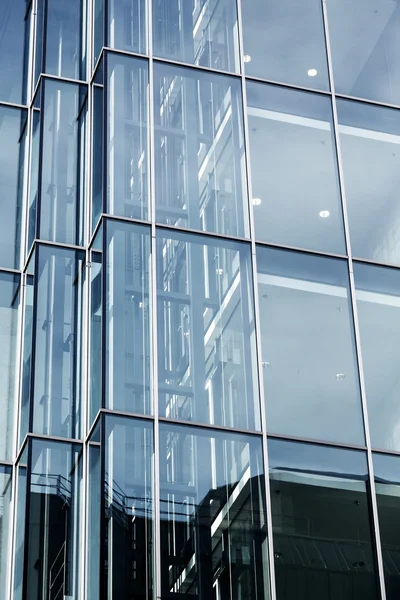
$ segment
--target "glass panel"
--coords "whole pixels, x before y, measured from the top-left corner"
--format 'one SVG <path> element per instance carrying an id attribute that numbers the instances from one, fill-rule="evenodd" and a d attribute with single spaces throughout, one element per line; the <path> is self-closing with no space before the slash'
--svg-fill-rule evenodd
<path id="1" fill-rule="evenodd" d="M 44 80 L 44 104 L 42 118 L 42 141 L 43 145 L 41 161 L 40 208 L 40 238 L 64 243 L 77 244 L 82 242 L 83 198 L 80 197 L 84 188 L 85 143 L 86 87 L 52 80 Z"/>
<path id="2" fill-rule="evenodd" d="M 352 252 L 356 256 L 382 262 L 400 263 L 400 143 L 400 111 L 392 109 L 338 99 L 337 104 L 341 152 L 343 160 L 343 166 Z"/>
<path id="3" fill-rule="evenodd" d="M 14 419 L 16 392 L 15 387 L 18 380 L 18 372 L 16 364 L 16 354 L 18 319 L 20 280 L 19 276 L 4 273 L 0 273 L 0 459 L 13 461 L 14 455 Z"/>
<path id="4" fill-rule="evenodd" d="M 101 452 L 100 443 L 92 439 L 88 446 L 88 469 L 87 476 L 88 480 L 87 493 L 87 501 L 88 539 L 86 549 L 87 571 L 86 598 L 95 600 L 100 598 L 100 555 L 101 539 L 100 534 L 101 512 L 100 492 L 101 488 Z"/>
<path id="5" fill-rule="evenodd" d="M 23 184 L 27 112 L 0 105 L 0 267 L 19 268 L 20 264 L 20 240 Z"/>
<path id="6" fill-rule="evenodd" d="M 370 527 L 369 501 L 367 490 L 367 464 L 365 455 L 361 452 L 274 440 L 269 440 L 268 444 L 277 596 L 278 600 L 293 598 L 300 600 L 319 598 L 327 600 L 376 600 L 380 597 L 377 582 L 374 549 Z"/>
<path id="7" fill-rule="evenodd" d="M 400 450 L 400 390 L 399 367 L 400 311 L 400 274 L 398 270 L 363 264 L 354 263 L 354 273 L 364 375 L 368 408 L 372 447 L 393 450 Z"/>
<path id="8" fill-rule="evenodd" d="M 155 177 L 156 221 L 164 223 L 235 236 L 249 236 L 243 132 L 243 114 L 240 79 L 161 64 L 154 64 Z"/>
<path id="9" fill-rule="evenodd" d="M 30 26 L 30 18 L 25 19 L 27 7 L 25 0 L 1 0 L 0 5 L 0 38 L 1 42 L 0 49 L 0 100 L 15 103 L 26 103 L 26 77 L 27 79 L 26 67 L 28 46 L 25 42 L 26 31 Z"/>
<path id="10" fill-rule="evenodd" d="M 26 445 L 16 469 L 17 481 L 15 507 L 17 517 L 15 527 L 14 552 L 14 567 L 13 600 L 23 600 L 23 583 L 24 561 L 24 548 L 26 524 L 25 506 L 27 489 L 27 448 Z"/>
<path id="11" fill-rule="evenodd" d="M 394 0 L 327 0 L 328 19 L 333 65 L 333 70 L 336 92 L 348 95 L 389 103 L 398 104 L 400 95 L 400 63 L 398 59 L 400 52 L 400 38 L 398 34 L 400 25 L 400 5 Z"/>
<path id="12" fill-rule="evenodd" d="M 335 253 L 345 253 L 342 212 L 333 131 L 331 103 L 327 97 L 270 85 L 248 82 L 247 91 L 249 135 L 255 232 L 258 239 L 272 243 Z"/>
<path id="13" fill-rule="evenodd" d="M 41 440 L 33 440 L 31 448 L 31 471 L 28 475 L 27 508 L 28 527 L 25 542 L 27 546 L 27 561 L 25 565 L 26 574 L 24 596 L 47 600 L 54 600 L 58 598 L 69 598 L 79 600 L 80 566 L 82 496 L 81 484 L 82 472 L 80 450 L 78 446 Z"/>
<path id="14" fill-rule="evenodd" d="M 40 137 L 40 111 L 34 108 L 32 112 L 32 123 L 31 146 L 30 150 L 31 154 L 30 159 L 30 179 L 28 201 L 28 213 L 27 236 L 27 252 L 29 252 L 36 236 L 38 202 L 39 180 L 39 159 Z M 38 96 L 40 94 L 40 90 L 37 95 Z"/>
<path id="15" fill-rule="evenodd" d="M 132 52 L 142 53 L 146 53 L 146 0 L 108 0 L 108 43 L 104 44 L 109 47 Z"/>
<path id="16" fill-rule="evenodd" d="M 107 178 L 107 212 L 111 214 L 133 218 L 146 219 L 148 212 L 148 70 L 147 61 L 130 57 L 107 54 L 107 121 L 108 125 L 107 138 L 107 155 L 108 159 Z"/>
<path id="17" fill-rule="evenodd" d="M 117 417 L 105 417 L 105 479 L 104 483 L 105 519 L 102 538 L 105 542 L 104 558 L 105 563 L 101 571 L 103 575 L 103 598 L 138 598 L 149 600 L 153 599 L 153 522 L 154 518 L 153 499 L 153 425 L 143 420 L 133 420 Z"/>
<path id="18" fill-rule="evenodd" d="M 178 233 L 167 239 L 159 229 L 157 243 L 157 295 L 158 365 L 160 414 L 172 418 L 190 420 L 241 428 L 260 429 L 258 388 L 257 384 L 251 262 L 250 247 L 246 244 L 217 240 L 207 237 Z"/>
<path id="19" fill-rule="evenodd" d="M 84 257 L 82 253 L 67 249 L 48 246 L 39 246 L 37 261 L 35 309 L 33 346 L 35 354 L 33 369 L 33 432 L 64 437 L 80 437 L 81 423 L 80 413 L 81 409 L 81 381 L 79 365 L 81 360 L 82 345 L 83 275 Z"/>
<path id="20" fill-rule="evenodd" d="M 93 12 L 93 34 L 94 38 L 93 43 L 93 67 L 95 66 L 100 56 L 102 49 L 105 44 L 104 35 L 104 0 L 92 0 L 94 5 Z"/>
<path id="21" fill-rule="evenodd" d="M 0 465 L 0 545 L 0 594 L 2 598 L 7 598 L 7 583 L 9 576 L 11 564 L 11 560 L 8 543 L 9 544 L 10 521 L 11 515 L 11 495 L 12 491 L 11 478 L 12 469 L 4 466 Z"/>
<path id="22" fill-rule="evenodd" d="M 257 251 L 258 281 L 263 369 L 268 430 L 273 433 L 344 443 L 364 444 L 364 440 L 357 365 L 355 352 L 347 267 L 347 263 L 340 260 L 259 247 Z"/>
<path id="23" fill-rule="evenodd" d="M 130 223 L 120 223 L 113 221 L 106 221 L 106 276 L 105 337 L 106 361 L 105 369 L 106 387 L 105 406 L 110 409 L 148 414 L 150 410 L 150 386 L 151 372 L 150 349 L 150 312 L 149 289 L 150 247 L 150 230 Z"/>
<path id="24" fill-rule="evenodd" d="M 380 454 L 373 454 L 373 460 L 375 479 L 375 485 L 379 518 L 379 525 L 385 578 L 386 596 L 387 600 L 397 600 L 400 588 L 400 525 L 399 521 L 400 505 L 400 465 L 398 456 L 388 456 Z"/>
<path id="25" fill-rule="evenodd" d="M 96 85 L 93 88 L 93 130 L 92 155 L 93 153 L 91 178 L 92 186 L 92 232 L 94 231 L 103 209 L 103 179 L 104 157 L 104 143 L 103 141 L 105 125 L 103 96 L 103 86 L 100 87 Z"/>
<path id="26" fill-rule="evenodd" d="M 92 251 L 90 275 L 90 321 L 89 325 L 90 331 L 90 362 L 89 421 L 88 425 L 90 427 L 102 405 L 102 282 L 102 257 L 101 253 Z"/>
<path id="27" fill-rule="evenodd" d="M 243 0 L 242 4 L 245 71 L 247 75 L 305 87 L 329 90 L 329 85 L 322 13 L 322 4 L 320 0 L 303 0 L 299 3 L 294 0 Z"/>
<path id="28" fill-rule="evenodd" d="M 215 431 L 160 424 L 160 488 L 161 544 L 161 592 L 163 598 L 172 600 L 186 597 L 224 599 L 233 598 L 240 600 L 254 598 L 265 600 L 269 598 L 267 528 L 265 511 L 264 478 L 261 439 Z"/>
<path id="29" fill-rule="evenodd" d="M 83 32 L 86 28 L 83 18 L 84 12 L 84 0 L 70 0 L 66 1 L 54 0 L 38 0 L 37 14 L 38 30 L 37 35 L 35 65 L 35 81 L 36 83 L 41 72 L 73 79 L 86 79 L 84 56 L 84 50 L 82 42 Z"/>
<path id="30" fill-rule="evenodd" d="M 152 0 L 154 54 L 171 60 L 194 64 L 220 70 L 239 72 L 238 41 L 237 10 L 236 3 L 230 0 L 187 0 L 183 1 L 177 0 Z"/>
<path id="31" fill-rule="evenodd" d="M 23 442 L 29 430 L 31 383 L 32 347 L 33 325 L 33 308 L 34 286 L 34 278 L 32 272 L 35 259 L 33 253 L 28 266 L 28 273 L 26 279 L 25 295 L 24 316 L 23 342 L 22 353 L 22 369 L 21 404 L 19 427 L 19 447 Z"/>

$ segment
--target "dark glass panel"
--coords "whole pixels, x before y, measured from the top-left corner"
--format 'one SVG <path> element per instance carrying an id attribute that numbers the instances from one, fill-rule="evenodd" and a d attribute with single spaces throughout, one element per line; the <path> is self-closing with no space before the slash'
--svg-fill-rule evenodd
<path id="1" fill-rule="evenodd" d="M 26 19 L 27 3 L 25 0 L 1 0 L 0 5 L 0 100 L 15 103 L 26 103 L 26 82 L 27 74 L 26 70 L 27 56 L 29 47 L 28 42 L 29 39 L 28 34 L 30 26 L 30 15 Z"/>
<path id="2" fill-rule="evenodd" d="M 11 467 L 7 467 L 0 465 L 0 546 L 0 594 L 2 598 L 6 598 L 8 593 L 8 581 L 11 563 L 11 558 L 9 550 L 9 539 L 12 507 L 11 503 L 12 487 L 11 475 L 12 471 Z"/>

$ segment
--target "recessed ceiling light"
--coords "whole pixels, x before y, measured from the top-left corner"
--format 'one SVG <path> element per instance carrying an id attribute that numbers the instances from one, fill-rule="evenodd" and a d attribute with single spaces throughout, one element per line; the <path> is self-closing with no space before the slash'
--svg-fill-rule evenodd
<path id="1" fill-rule="evenodd" d="M 246 54 L 243 57 L 244 62 L 247 63 L 251 62 L 251 60 L 252 60 L 250 55 Z"/>
<path id="2" fill-rule="evenodd" d="M 307 73 L 309 77 L 315 77 L 317 74 L 318 73 L 316 69 L 314 68 L 310 69 L 309 69 Z"/>
<path id="3" fill-rule="evenodd" d="M 252 199 L 252 202 L 254 206 L 259 206 L 261 203 L 262 202 L 260 198 L 256 197 Z"/>
<path id="4" fill-rule="evenodd" d="M 216 269 L 217 276 L 218 275 L 222 275 L 224 272 L 225 271 L 221 268 L 220 268 Z"/>
<path id="5" fill-rule="evenodd" d="M 335 377 L 337 381 L 341 381 L 345 379 L 345 374 L 343 373 L 337 373 L 335 376 Z"/>
<path id="6" fill-rule="evenodd" d="M 328 218 L 330 216 L 330 212 L 327 210 L 323 210 L 319 212 L 319 216 L 322 218 Z"/>

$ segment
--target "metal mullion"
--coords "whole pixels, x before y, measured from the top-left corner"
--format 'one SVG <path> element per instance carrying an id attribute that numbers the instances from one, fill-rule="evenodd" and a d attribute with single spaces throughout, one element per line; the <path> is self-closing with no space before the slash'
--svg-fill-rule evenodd
<path id="1" fill-rule="evenodd" d="M 342 157 L 340 144 L 339 125 L 338 121 L 332 58 L 329 33 L 327 9 L 326 0 L 321 0 L 322 4 L 323 20 L 327 54 L 328 70 L 332 99 L 333 126 L 337 157 L 339 183 L 341 196 L 345 238 L 348 255 L 349 278 L 350 288 L 350 297 L 352 309 L 356 352 L 359 376 L 362 410 L 365 438 L 367 449 L 367 458 L 369 474 L 369 488 L 372 512 L 373 537 L 377 562 L 379 584 L 381 600 L 386 600 L 386 594 L 384 570 L 376 494 L 372 452 L 364 374 L 361 348 L 361 344 L 353 266 L 349 224 L 347 212 L 347 203 L 344 180 Z"/>
<path id="2" fill-rule="evenodd" d="M 252 206 L 252 192 L 251 169 L 249 135 L 247 109 L 246 79 L 244 71 L 244 52 L 242 10 L 242 0 L 237 0 L 238 31 L 239 39 L 239 53 L 241 69 L 241 79 L 243 114 L 245 162 L 246 166 L 248 201 L 248 206 L 250 225 L 251 251 L 251 261 L 252 267 L 251 271 L 254 308 L 255 338 L 257 360 L 258 394 L 261 422 L 263 459 L 264 463 L 264 481 L 268 552 L 269 580 L 268 582 L 271 600 L 277 600 L 274 557 L 274 549 L 272 515 L 272 507 L 270 491 L 269 468 L 267 441 L 267 428 L 264 387 L 261 365 L 262 361 L 260 316 L 260 309 L 258 299 L 258 290 L 256 278 L 257 272 L 254 216 Z"/>

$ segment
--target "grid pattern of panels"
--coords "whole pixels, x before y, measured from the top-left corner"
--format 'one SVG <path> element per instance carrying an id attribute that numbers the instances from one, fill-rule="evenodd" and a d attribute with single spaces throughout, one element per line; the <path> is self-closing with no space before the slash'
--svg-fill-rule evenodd
<path id="1" fill-rule="evenodd" d="M 394 600 L 400 591 L 400 456 L 398 346 L 400 331 L 400 6 L 396 0 L 32 0 L 3 0 L 0 10 L 0 345 L 0 596 L 8 600 L 154 600 L 212 599 L 309 600 Z"/>

